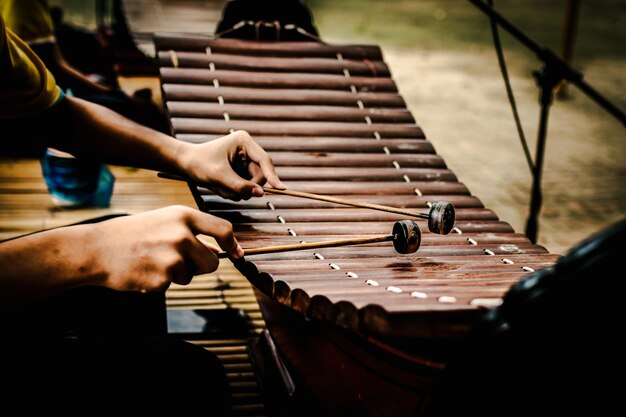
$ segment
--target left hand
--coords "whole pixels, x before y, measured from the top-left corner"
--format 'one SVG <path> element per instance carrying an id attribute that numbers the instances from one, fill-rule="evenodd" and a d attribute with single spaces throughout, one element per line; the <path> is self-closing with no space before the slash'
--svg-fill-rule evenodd
<path id="1" fill-rule="evenodd" d="M 228 135 L 210 142 L 199 144 L 190 144 L 186 147 L 181 156 L 181 167 L 184 174 L 200 184 L 210 189 L 222 197 L 237 201 L 241 199 L 247 200 L 253 196 L 257 197 L 262 196 L 264 192 L 261 186 L 267 182 L 274 188 L 285 189 L 286 187 L 277 176 L 271 158 L 252 138 L 246 131 L 237 131 Z"/>

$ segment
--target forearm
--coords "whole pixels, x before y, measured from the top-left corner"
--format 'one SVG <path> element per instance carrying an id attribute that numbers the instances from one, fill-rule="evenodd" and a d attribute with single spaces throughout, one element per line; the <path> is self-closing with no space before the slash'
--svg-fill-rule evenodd
<path id="1" fill-rule="evenodd" d="M 180 156 L 183 148 L 190 146 L 169 136 L 138 124 L 104 107 L 72 97 L 66 97 L 65 102 L 58 110 L 61 114 L 56 118 L 59 122 L 58 130 L 66 132 L 68 124 L 72 129 L 66 134 L 55 135 L 52 146 L 80 157 L 95 159 L 106 163 L 172 172 L 182 174 L 183 169 Z"/>
<path id="2" fill-rule="evenodd" d="M 96 82 L 90 79 L 83 74 L 78 71 L 74 68 L 64 63 L 62 63 L 57 69 L 62 72 L 65 79 L 70 81 L 70 86 L 80 89 L 82 92 L 101 93 L 105 93 L 111 91 L 110 88 L 102 84 Z"/>
<path id="3" fill-rule="evenodd" d="M 131 216 L 123 216 L 98 223 L 64 227 L 34 234 L 0 244 L 0 311 L 27 304 L 73 288 L 87 285 L 104 287 L 119 291 L 165 291 L 171 283 L 187 284 L 195 274 L 210 273 L 218 267 L 219 260 L 216 254 L 220 248 L 203 242 L 195 236 L 201 234 L 214 237 L 219 246 L 235 259 L 243 257 L 243 251 L 234 236 L 231 224 L 227 221 L 185 206 L 171 206 Z"/>
<path id="4" fill-rule="evenodd" d="M 0 310 L 4 310 L 36 301 L 69 289 L 86 285 L 97 285 L 102 279 L 98 272 L 96 261 L 89 258 L 88 251 L 85 251 L 85 243 L 94 236 L 93 229 L 90 224 L 56 229 L 38 233 L 8 241 L 0 244 Z"/>
<path id="5" fill-rule="evenodd" d="M 81 89 L 84 92 L 101 93 L 110 91 L 110 88 L 106 86 L 93 81 L 84 75 L 84 74 L 73 67 L 64 59 L 59 49 L 58 45 L 55 42 L 52 46 L 53 48 L 54 64 L 56 71 L 60 72 L 64 80 L 68 81 L 70 87 Z"/>

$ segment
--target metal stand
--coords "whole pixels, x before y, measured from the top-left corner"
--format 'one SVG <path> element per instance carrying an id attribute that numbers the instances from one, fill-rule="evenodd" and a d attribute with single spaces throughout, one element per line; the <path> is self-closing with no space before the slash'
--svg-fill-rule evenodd
<path id="1" fill-rule="evenodd" d="M 538 226 L 538 218 L 542 204 L 542 196 L 541 181 L 545 150 L 545 145 L 549 112 L 554 96 L 554 89 L 561 82 L 561 78 L 558 72 L 552 70 L 546 65 L 542 70 L 533 72 L 534 76 L 540 89 L 540 118 L 538 130 L 533 173 L 533 180 L 529 212 L 527 220 L 525 234 L 534 243 L 536 243 Z"/>
<path id="2" fill-rule="evenodd" d="M 538 217 L 541 209 L 542 201 L 541 179 L 543 167 L 549 109 L 554 97 L 554 90 L 561 81 L 566 80 L 575 85 L 602 108 L 611 114 L 626 127 L 626 114 L 595 90 L 583 80 L 583 74 L 573 69 L 553 52 L 545 47 L 541 47 L 497 12 L 489 5 L 480 0 L 468 0 L 496 23 L 503 28 L 536 54 L 539 59 L 544 62 L 544 67 L 539 71 L 532 72 L 540 89 L 540 121 L 538 130 L 533 175 L 533 180 L 529 213 L 526 228 L 526 235 L 532 242 L 536 243 L 538 224 Z"/>

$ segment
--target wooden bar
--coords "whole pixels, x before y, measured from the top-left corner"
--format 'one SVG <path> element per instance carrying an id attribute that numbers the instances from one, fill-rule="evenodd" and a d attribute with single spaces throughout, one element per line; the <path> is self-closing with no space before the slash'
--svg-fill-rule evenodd
<path id="1" fill-rule="evenodd" d="M 346 137 L 342 138 L 334 137 L 276 136 L 264 136 L 256 135 L 252 138 L 268 152 L 281 151 L 322 152 L 342 152 L 379 153 L 384 152 L 385 146 L 391 154 L 406 152 L 411 153 L 435 153 L 434 148 L 429 141 L 423 140 L 393 138 L 377 140 L 370 138 Z M 218 139 L 225 135 L 195 134 L 177 134 L 175 138 L 192 143 L 202 143 Z"/>
<path id="2" fill-rule="evenodd" d="M 407 261 L 415 261 L 425 257 L 444 256 L 469 256 L 476 255 L 508 257 L 512 254 L 537 254 L 548 253 L 543 247 L 527 243 L 523 245 L 496 245 L 485 247 L 481 247 L 469 245 L 456 245 L 422 246 L 415 254 L 399 256 L 392 247 L 375 246 L 371 248 L 359 247 L 331 248 L 315 251 L 289 252 L 263 255 L 255 255 L 251 260 L 258 261 L 273 260 L 290 261 L 300 259 L 317 259 L 315 253 L 321 254 L 327 262 L 331 262 L 344 259 L 377 258 L 395 259 L 400 262 Z M 486 255 L 486 250 L 492 251 L 495 255 Z"/>
<path id="3" fill-rule="evenodd" d="M 157 50 L 195 51 L 207 53 L 207 47 L 210 48 L 211 53 L 238 54 L 257 56 L 311 57 L 336 57 L 339 52 L 344 58 L 355 59 L 382 60 L 382 54 L 378 46 L 366 45 L 331 45 L 314 42 L 279 42 L 251 41 L 224 38 L 218 39 L 207 36 L 166 34 L 156 34 L 154 40 Z"/>
<path id="4" fill-rule="evenodd" d="M 444 169 L 420 168 L 403 168 L 399 169 L 391 168 L 364 168 L 318 167 L 314 170 L 304 170 L 299 167 L 278 167 L 276 170 L 281 179 L 285 181 L 304 181 L 308 180 L 321 181 L 345 181 L 349 182 L 353 181 L 357 182 L 370 180 L 373 181 L 389 181 L 392 188 L 396 183 L 405 182 L 405 176 L 413 182 L 419 182 L 432 181 L 436 182 L 447 181 L 456 181 L 456 177 L 451 171 Z"/>
<path id="5" fill-rule="evenodd" d="M 385 222 L 360 222 L 356 224 L 352 224 L 347 222 L 333 222 L 327 221 L 318 223 L 306 222 L 300 223 L 290 222 L 289 224 L 275 223 L 244 223 L 238 224 L 236 235 L 243 242 L 254 239 L 258 236 L 271 236 L 269 235 L 288 236 L 291 234 L 290 229 L 303 239 L 308 236 L 329 235 L 357 235 L 380 234 L 389 233 L 389 223 Z M 465 229 L 466 233 L 513 233 L 512 227 L 505 222 L 487 220 L 485 221 L 459 222 L 458 228 Z M 441 241 L 447 242 L 446 235 L 440 235 Z M 427 228 L 422 228 L 422 234 L 429 233 Z"/>
<path id="6" fill-rule="evenodd" d="M 523 244 L 527 243 L 524 235 L 511 233 L 470 233 L 445 235 L 441 235 L 434 233 L 428 233 L 427 228 L 423 227 L 424 232 L 421 238 L 421 245 L 473 245 L 481 247 L 497 245 L 516 244 Z M 344 234 L 330 232 L 328 234 L 318 235 L 307 234 L 306 236 L 284 236 L 272 234 L 268 234 L 267 236 L 253 237 L 246 233 L 237 235 L 239 241 L 245 243 L 244 249 L 250 249 L 259 247 L 296 244 L 304 240 L 308 243 L 344 239 L 356 238 L 364 235 L 356 233 Z M 370 246 L 386 246 L 386 243 L 370 244 Z M 470 239 L 476 243 L 470 243 Z M 370 223 L 365 223 L 366 227 Z M 426 226 L 421 223 L 420 226 Z"/>
<path id="7" fill-rule="evenodd" d="M 345 270 L 335 270 L 328 268 L 321 270 L 306 270 L 299 272 L 294 270 L 277 272 L 267 268 L 264 272 L 271 275 L 274 281 L 282 281 L 294 288 L 299 288 L 300 283 L 309 282 L 320 282 L 322 286 L 326 281 L 334 277 L 341 282 L 358 282 L 364 285 L 369 278 L 381 284 L 403 287 L 401 286 L 411 284 L 445 285 L 450 282 L 458 282 L 458 285 L 492 285 L 493 274 L 510 273 L 523 274 L 527 273 L 518 265 L 469 264 L 458 267 L 452 270 L 441 269 L 434 265 L 424 267 L 418 266 L 412 268 L 392 269 L 378 268 L 346 270 L 352 277 L 346 275 Z M 524 266 L 540 268 L 548 264 L 535 262 Z"/>
<path id="8" fill-rule="evenodd" d="M 234 130 L 244 130 L 253 135 L 312 136 L 345 136 L 362 137 L 366 135 L 374 136 L 374 131 L 384 137 L 423 138 L 424 134 L 419 126 L 412 124 L 384 124 L 380 123 L 366 124 L 331 122 L 306 122 L 282 121 L 278 122 L 245 120 L 232 120 L 228 121 L 215 119 L 171 118 L 170 120 L 175 133 L 208 133 L 227 134 Z"/>
<path id="9" fill-rule="evenodd" d="M 447 201 L 453 204 L 455 208 L 483 208 L 482 203 L 476 197 L 464 195 L 432 195 L 428 196 L 406 195 L 351 195 L 351 200 L 384 205 L 401 208 L 420 208 L 427 212 L 428 207 L 427 202 Z M 257 198 L 242 202 L 238 202 L 227 200 L 215 195 L 202 195 L 204 202 L 210 206 L 212 210 L 233 209 L 241 210 L 244 209 L 263 209 L 268 207 L 267 203 L 271 201 L 275 208 L 279 209 L 288 208 L 319 208 L 342 207 L 336 204 L 326 202 L 296 198 L 288 196 L 272 195 L 267 195 L 262 198 Z"/>
<path id="10" fill-rule="evenodd" d="M 343 121 L 359 123 L 365 123 L 365 117 L 369 117 L 372 122 L 377 123 L 416 123 L 409 111 L 405 109 L 390 109 L 378 108 L 360 109 L 355 106 L 348 107 L 344 106 L 332 106 L 292 105 L 288 106 L 280 105 L 265 106 L 244 104 L 226 104 L 184 101 L 171 101 L 166 104 L 170 117 L 198 117 L 210 119 L 223 119 L 226 112 L 231 119 L 255 120 L 273 120 L 277 121 L 288 120 L 317 121 Z"/>
<path id="11" fill-rule="evenodd" d="M 225 103 L 262 104 L 326 105 L 351 106 L 358 107 L 358 101 L 362 102 L 364 107 L 404 108 L 406 105 L 402 97 L 396 92 L 346 91 L 311 89 L 283 88 L 279 89 L 273 88 L 252 88 L 237 86 L 210 85 L 190 84 L 164 83 L 162 87 L 164 93 L 171 101 L 205 101 L 218 102 L 220 96 Z"/>
<path id="12" fill-rule="evenodd" d="M 204 52 L 191 52 L 179 51 L 175 52 L 171 51 L 160 51 L 157 58 L 161 67 L 206 68 L 253 71 L 325 73 L 343 74 L 344 68 L 352 75 L 390 76 L 389 70 L 386 64 L 380 60 L 368 61 L 348 59 L 337 60 L 336 56 L 326 58 L 310 57 L 257 57 L 252 61 L 249 56 L 242 55 L 213 53 L 209 55 Z"/>
<path id="13" fill-rule="evenodd" d="M 504 256 L 487 256 L 483 253 L 479 255 L 457 256 L 443 256 L 421 257 L 414 259 L 405 259 L 399 255 L 388 259 L 380 258 L 364 257 L 360 259 L 342 259 L 338 264 L 342 269 L 334 270 L 329 265 L 333 259 L 298 259 L 287 263 L 282 261 L 250 259 L 247 265 L 250 269 L 250 275 L 258 275 L 260 270 L 269 273 L 292 273 L 296 271 L 312 274 L 322 272 L 326 274 L 336 273 L 343 276 L 352 271 L 357 273 L 371 271 L 375 273 L 380 270 L 418 270 L 424 265 L 436 265 L 443 271 L 447 270 L 453 272 L 460 268 L 496 268 L 506 264 L 504 260 L 517 267 L 530 266 L 536 269 L 554 264 L 561 256 L 547 253 L 534 255 L 518 254 L 511 254 Z"/>
<path id="14" fill-rule="evenodd" d="M 350 182 L 340 181 L 287 181 L 288 189 L 292 189 L 311 193 L 331 195 L 345 195 L 345 196 L 362 194 L 383 195 L 417 195 L 416 189 L 423 195 L 446 195 L 450 194 L 469 195 L 469 191 L 466 186 L 461 183 L 455 182 L 435 181 L 425 182 L 410 182 L 412 183 L 394 181 L 391 185 L 389 181 L 354 181 Z"/>
<path id="15" fill-rule="evenodd" d="M 214 85 L 216 79 L 220 86 L 230 86 L 280 89 L 285 88 L 293 89 L 297 87 L 317 89 L 350 91 L 352 85 L 358 91 L 397 92 L 396 84 L 390 78 L 357 76 L 351 77 L 340 75 L 303 73 L 252 72 L 240 71 L 212 70 L 193 68 L 160 68 L 160 74 L 164 83 Z"/>
<path id="16" fill-rule="evenodd" d="M 340 222 L 387 221 L 391 222 L 406 219 L 403 215 L 363 209 L 334 208 L 300 209 L 281 209 L 272 211 L 267 209 L 239 210 L 212 210 L 211 214 L 225 219 L 233 223 L 279 223 L 282 218 L 286 223 L 299 222 L 310 222 L 314 223 L 323 221 Z M 498 220 L 497 216 L 491 210 L 470 208 L 472 209 L 456 209 L 456 225 L 463 224 L 467 220 Z M 426 219 L 422 223 L 426 224 Z"/>
<path id="17" fill-rule="evenodd" d="M 306 292 L 307 296 L 312 298 L 317 295 L 345 297 L 347 301 L 353 300 L 352 295 L 359 295 L 363 298 L 370 298 L 362 301 L 366 303 L 378 304 L 388 302 L 387 298 L 403 298 L 399 300 L 393 300 L 392 302 L 416 303 L 416 297 L 411 297 L 410 293 L 414 291 L 424 292 L 432 298 L 436 298 L 439 294 L 456 298 L 482 298 L 501 297 L 509 287 L 525 275 L 524 271 L 494 271 L 488 275 L 490 279 L 488 286 L 484 285 L 486 281 L 468 281 L 460 277 L 456 279 L 450 277 L 446 278 L 444 273 L 436 273 L 428 277 L 441 277 L 438 282 L 426 282 L 418 278 L 414 279 L 408 279 L 378 278 L 369 282 L 375 281 L 378 285 L 367 284 L 366 280 L 349 280 L 341 278 L 335 279 L 328 278 L 323 281 L 308 281 L 298 280 L 295 276 L 279 277 L 272 277 L 275 283 L 275 295 L 278 299 L 288 301 L 291 297 L 290 283 L 300 290 Z M 468 308 L 462 302 L 449 303 L 454 304 L 461 308 Z M 390 285 L 403 291 L 394 292 L 387 289 Z M 469 273 L 467 277 L 473 275 Z"/>
<path id="18" fill-rule="evenodd" d="M 402 167 L 415 168 L 425 168 L 429 167 L 436 168 L 446 168 L 445 162 L 439 155 L 433 154 L 395 154 L 391 155 L 367 153 L 342 153 L 320 152 L 311 153 L 293 152 L 273 152 L 272 157 L 275 166 L 306 167 L 394 167 L 395 164 Z"/>
<path id="19" fill-rule="evenodd" d="M 421 247 L 440 246 L 467 246 L 471 248 L 480 248 L 482 255 L 492 255 L 487 251 L 495 248 L 500 251 L 515 254 L 522 253 L 517 251 L 520 247 L 526 246 L 528 242 L 518 237 L 505 238 L 493 237 L 499 234 L 513 234 L 509 225 L 503 222 L 482 222 L 481 228 L 473 228 L 463 224 L 468 229 L 467 233 L 446 235 L 447 239 L 438 237 L 443 236 L 428 231 L 426 224 L 418 223 L 422 232 Z M 302 242 L 312 242 L 350 238 L 362 236 L 356 233 L 336 231 L 327 234 L 317 233 L 303 233 L 292 236 L 287 229 L 275 229 L 269 228 L 270 233 L 262 236 L 259 231 L 267 228 L 260 228 L 255 230 L 240 231 L 236 235 L 239 242 L 244 248 L 252 248 L 278 244 L 294 244 Z M 371 243 L 368 248 L 385 247 L 385 244 Z M 333 253 L 325 252 L 325 256 L 333 256 Z M 365 227 L 368 224 L 364 222 Z"/>
<path id="20" fill-rule="evenodd" d="M 244 223 L 238 224 L 237 233 L 238 239 L 243 243 L 249 240 L 255 240 L 260 237 L 265 236 L 290 236 L 290 230 L 294 231 L 301 240 L 305 240 L 312 236 L 322 235 L 327 236 L 371 234 L 378 234 L 385 233 L 384 227 L 389 228 L 389 223 L 362 222 L 360 226 L 364 229 L 357 229 L 363 233 L 355 233 L 355 224 L 340 222 L 332 223 L 330 222 L 320 223 L 305 222 L 307 223 L 291 223 L 287 224 L 275 223 Z M 485 221 L 459 222 L 457 227 L 460 229 L 465 229 L 467 233 L 514 233 L 509 223 L 490 220 Z M 441 242 L 452 244 L 455 241 L 443 239 Z M 428 228 L 422 228 L 422 234 L 428 233 Z M 323 226 L 328 228 L 326 230 L 319 228 Z M 516 246 L 512 240 L 511 247 Z"/>
<path id="21" fill-rule="evenodd" d="M 288 185 L 288 189 L 320 194 L 331 195 L 342 195 L 347 196 L 351 195 L 366 194 L 370 190 L 372 195 L 403 195 L 408 196 L 421 195 L 425 196 L 432 195 L 469 195 L 469 191 L 462 183 L 440 181 L 422 182 L 376 181 L 367 182 L 365 181 L 344 182 L 334 181 L 284 181 Z M 214 194 L 211 190 L 198 185 L 199 194 L 206 195 Z"/>

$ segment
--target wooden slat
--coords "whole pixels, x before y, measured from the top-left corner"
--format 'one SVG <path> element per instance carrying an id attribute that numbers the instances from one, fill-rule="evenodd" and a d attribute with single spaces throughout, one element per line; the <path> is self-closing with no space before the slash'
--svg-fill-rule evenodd
<path id="1" fill-rule="evenodd" d="M 496 256 L 507 257 L 513 254 L 540 254 L 547 253 L 546 249 L 540 246 L 525 243 L 525 244 L 499 244 L 485 246 L 459 245 L 423 246 L 414 254 L 398 255 L 390 244 L 387 248 L 382 246 L 366 247 L 368 245 L 319 249 L 315 252 L 311 250 L 257 255 L 251 256 L 250 260 L 258 261 L 273 260 L 291 261 L 301 259 L 318 259 L 315 254 L 321 254 L 328 263 L 346 259 L 357 259 L 362 258 L 364 263 L 369 258 L 385 258 L 392 259 L 398 262 L 411 262 L 426 257 L 460 256 Z M 486 250 L 492 251 L 494 255 L 487 255 Z M 504 228 L 503 233 L 511 231 Z"/>
<path id="2" fill-rule="evenodd" d="M 305 208 L 303 209 L 287 209 L 271 210 L 265 209 L 243 210 L 211 210 L 211 214 L 225 219 L 233 223 L 279 223 L 283 221 L 290 223 L 312 222 L 313 223 L 326 221 L 335 222 L 392 222 L 407 219 L 404 215 L 365 209 L 333 208 Z M 456 225 L 462 225 L 464 221 L 481 220 L 499 220 L 494 212 L 487 209 L 468 208 L 470 209 L 456 209 Z"/>
<path id="3" fill-rule="evenodd" d="M 327 121 L 342 121 L 358 123 L 364 123 L 367 116 L 374 123 L 385 122 L 416 123 L 408 109 L 388 109 L 380 108 L 360 109 L 355 106 L 348 107 L 344 106 L 314 106 L 310 105 L 286 106 L 276 105 L 266 106 L 243 104 L 227 104 L 181 101 L 168 101 L 167 106 L 170 117 L 191 117 L 211 119 L 223 119 L 225 112 L 231 119 L 254 120 L 276 120 Z"/>
<path id="4" fill-rule="evenodd" d="M 185 133 L 214 133 L 226 135 L 234 130 L 244 130 L 253 135 L 312 136 L 345 136 L 362 137 L 368 135 L 374 137 L 374 131 L 383 137 L 418 138 L 423 138 L 424 134 L 419 126 L 414 124 L 385 124 L 377 123 L 369 124 L 345 123 L 337 122 L 283 121 L 277 122 L 250 120 L 229 120 L 182 118 L 177 117 L 169 119 L 176 134 Z"/>
<path id="5" fill-rule="evenodd" d="M 379 47 L 370 45 L 331 45 L 314 42 L 278 42 L 250 41 L 224 38 L 220 39 L 215 39 L 208 36 L 166 34 L 157 34 L 153 39 L 158 50 L 197 51 L 206 53 L 209 46 L 211 53 L 245 54 L 255 56 L 317 57 L 336 57 L 339 52 L 344 58 L 359 59 L 382 60 L 382 55 Z"/>
<path id="6" fill-rule="evenodd" d="M 472 245 L 481 247 L 497 245 L 518 244 L 524 245 L 528 242 L 524 235 L 506 232 L 471 233 L 453 234 L 445 236 L 431 233 L 430 234 L 424 226 L 424 232 L 421 238 L 421 245 L 425 246 L 444 245 L 453 245 L 457 246 L 468 245 Z M 256 236 L 252 237 L 248 234 L 243 234 L 239 236 L 241 242 L 248 243 L 243 249 L 248 249 L 259 247 L 285 245 L 294 245 L 305 239 L 307 243 L 329 241 L 343 239 L 351 239 L 365 236 L 369 233 L 356 234 L 360 231 L 356 230 L 353 234 L 339 233 L 334 234 L 332 230 L 329 233 L 321 235 L 308 234 L 305 236 L 282 236 L 269 233 L 265 236 L 258 237 Z M 369 243 L 366 247 L 381 246 L 388 246 L 390 242 Z M 369 223 L 364 223 L 363 228 L 367 227 Z"/>
<path id="7" fill-rule="evenodd" d="M 348 151 L 366 153 L 378 153 L 385 152 L 385 146 L 391 154 L 404 152 L 417 153 L 434 153 L 434 148 L 429 141 L 423 140 L 394 138 L 377 140 L 370 138 L 347 137 L 340 138 L 334 137 L 272 136 L 266 136 L 256 135 L 252 138 L 264 149 L 269 152 L 280 151 L 323 152 L 344 152 Z M 197 134 L 176 134 L 178 139 L 193 143 L 205 143 L 223 137 L 223 135 Z"/>
<path id="8" fill-rule="evenodd" d="M 400 208 L 427 208 L 427 202 L 447 201 L 459 208 L 483 208 L 482 204 L 478 198 L 472 196 L 462 195 L 431 195 L 427 196 L 407 195 L 351 195 L 349 200 L 383 205 Z M 215 195 L 203 195 L 202 197 L 206 205 L 212 209 L 216 210 L 225 209 L 264 209 L 268 207 L 266 203 L 270 202 L 277 208 L 321 208 L 344 207 L 338 204 L 280 195 L 269 195 L 269 192 L 265 197 L 252 199 L 247 201 L 239 202 L 227 200 Z"/>
<path id="9" fill-rule="evenodd" d="M 205 52 L 169 51 L 159 51 L 158 57 L 159 64 L 163 67 L 207 68 L 254 71 L 293 72 L 328 73 L 343 74 L 343 70 L 347 69 L 351 74 L 360 75 L 389 76 L 389 70 L 386 64 L 379 60 L 368 61 L 348 59 L 338 60 L 336 56 L 327 58 L 311 57 L 256 57 L 252 61 L 249 56 L 243 55 L 212 53 L 210 55 Z"/>
<path id="10" fill-rule="evenodd" d="M 225 103 L 267 104 L 332 105 L 341 106 L 358 105 L 357 101 L 361 101 L 365 107 L 377 107 L 400 108 L 406 107 L 405 102 L 397 92 L 383 92 L 359 91 L 353 92 L 348 89 L 344 91 L 315 89 L 283 88 L 279 89 L 271 88 L 248 88 L 240 86 L 223 86 L 192 84 L 180 84 L 168 82 L 161 85 L 169 101 L 205 101 L 218 102 L 220 96 Z"/>
<path id="11" fill-rule="evenodd" d="M 285 181 L 288 187 L 288 189 L 311 193 L 327 195 L 341 195 L 346 196 L 362 194 L 377 195 L 418 195 L 417 191 L 423 195 L 446 195 L 451 194 L 468 195 L 469 191 L 466 186 L 461 183 L 450 181 L 438 181 L 406 182 L 394 181 L 391 185 L 389 181 L 353 181 L 349 182 L 343 181 Z"/>
<path id="12" fill-rule="evenodd" d="M 439 168 L 447 168 L 444 162 L 440 155 L 412 153 L 414 154 L 400 153 L 391 155 L 366 153 L 346 152 L 342 153 L 338 152 L 273 152 L 272 157 L 275 166 L 306 167 L 394 167 L 394 163 L 398 166 L 410 168 L 428 167 Z"/>
<path id="13" fill-rule="evenodd" d="M 343 75 L 303 73 L 251 72 L 241 71 L 213 70 L 194 68 L 160 68 L 161 79 L 166 83 L 209 85 L 215 85 L 214 80 L 217 80 L 220 86 L 230 86 L 279 89 L 284 88 L 292 89 L 297 87 L 328 90 L 339 90 L 350 91 L 352 85 L 359 91 L 396 92 L 397 90 L 395 83 L 390 78 L 357 76 L 347 78 Z"/>

